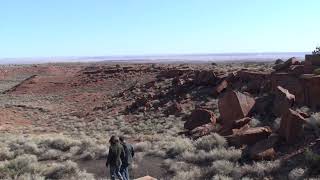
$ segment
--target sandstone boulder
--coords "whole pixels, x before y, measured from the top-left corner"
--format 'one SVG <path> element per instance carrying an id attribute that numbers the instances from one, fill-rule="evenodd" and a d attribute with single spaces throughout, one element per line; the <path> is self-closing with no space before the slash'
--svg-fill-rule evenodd
<path id="1" fill-rule="evenodd" d="M 271 127 L 265 126 L 267 127 L 259 127 L 251 128 L 241 131 L 238 132 L 226 138 L 228 139 L 230 144 L 237 145 L 237 146 L 244 145 L 252 145 L 264 139 L 267 139 L 268 137 L 272 132 L 270 128 Z"/>
<path id="2" fill-rule="evenodd" d="M 217 80 L 217 77 L 215 73 L 213 72 L 215 71 L 207 70 L 203 70 L 201 71 L 195 71 L 195 78 L 194 80 L 195 84 L 200 85 L 215 85 Z"/>
<path id="3" fill-rule="evenodd" d="M 304 117 L 299 114 L 298 112 L 291 109 L 288 109 L 282 116 L 280 124 L 280 127 L 278 131 L 280 136 L 286 140 L 286 142 L 291 143 L 295 142 L 302 132 L 303 125 L 306 121 Z"/>
<path id="4" fill-rule="evenodd" d="M 233 121 L 243 118 L 247 116 L 252 109 L 255 103 L 255 99 L 249 95 L 236 91 L 228 91 L 220 98 L 218 102 L 218 106 L 222 123 L 223 125 L 230 126 L 235 122 Z"/>
<path id="5" fill-rule="evenodd" d="M 201 109 L 197 109 L 193 111 L 187 121 L 185 122 L 184 127 L 186 129 L 191 130 L 198 127 L 206 124 L 211 123 L 214 125 L 216 122 L 216 118 L 213 112 L 209 111 L 210 110 Z"/>
<path id="6" fill-rule="evenodd" d="M 289 90 L 282 88 L 284 87 L 278 86 L 275 94 L 275 98 L 273 106 L 273 111 L 274 115 L 279 116 L 281 116 L 286 110 L 292 107 L 293 107 L 295 100 L 295 96 L 288 91 Z"/>

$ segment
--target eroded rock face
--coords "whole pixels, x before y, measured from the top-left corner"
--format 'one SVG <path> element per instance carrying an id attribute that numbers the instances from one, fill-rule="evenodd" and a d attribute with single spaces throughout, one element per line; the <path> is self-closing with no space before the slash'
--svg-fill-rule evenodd
<path id="1" fill-rule="evenodd" d="M 223 125 L 230 126 L 235 122 L 233 121 L 243 118 L 247 116 L 252 109 L 255 103 L 255 99 L 249 95 L 248 94 L 244 94 L 240 92 L 236 91 L 228 91 L 220 98 L 218 102 L 218 106 L 222 123 Z"/>
<path id="2" fill-rule="evenodd" d="M 279 130 L 278 131 L 279 135 L 287 141 L 285 142 L 291 143 L 295 142 L 302 132 L 303 125 L 306 121 L 304 117 L 298 112 L 291 109 L 288 109 L 282 116 Z"/>
<path id="3" fill-rule="evenodd" d="M 252 145 L 264 139 L 267 139 L 268 137 L 272 132 L 270 128 L 271 127 L 265 126 L 267 127 L 259 127 L 251 128 L 241 131 L 236 132 L 236 133 L 231 136 L 227 137 L 227 140 L 228 138 L 230 144 L 237 145 L 237 146 L 244 145 Z"/>
<path id="4" fill-rule="evenodd" d="M 216 118 L 213 112 L 209 111 L 210 110 L 200 109 L 195 109 L 191 114 L 188 120 L 185 122 L 184 127 L 186 129 L 191 130 L 203 125 L 210 123 L 214 125 L 216 122 Z"/>
<path id="5" fill-rule="evenodd" d="M 282 88 L 284 87 L 279 86 L 278 85 L 277 90 L 275 93 L 275 98 L 273 106 L 273 112 L 276 116 L 280 116 L 290 108 L 293 107 L 295 100 L 295 96 L 288 91 L 289 90 Z"/>

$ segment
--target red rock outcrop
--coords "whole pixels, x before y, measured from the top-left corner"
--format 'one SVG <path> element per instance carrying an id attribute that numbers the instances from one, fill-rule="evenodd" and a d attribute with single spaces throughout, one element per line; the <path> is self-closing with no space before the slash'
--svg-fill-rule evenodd
<path id="1" fill-rule="evenodd" d="M 228 126 L 232 126 L 232 125 L 236 119 L 237 120 L 246 117 L 252 109 L 255 103 L 255 99 L 249 95 L 236 91 L 228 91 L 220 98 L 218 102 L 218 106 L 220 114 L 220 117 L 222 121 L 222 124 Z"/>
<path id="2" fill-rule="evenodd" d="M 272 132 L 270 128 L 271 127 L 265 126 L 267 127 L 260 127 L 250 128 L 242 131 L 236 132 L 236 133 L 232 135 L 227 137 L 227 140 L 228 138 L 230 144 L 233 144 L 238 146 L 243 145 L 252 145 L 264 139 L 267 139 L 268 137 Z"/>
<path id="3" fill-rule="evenodd" d="M 191 130 L 198 127 L 203 125 L 205 124 L 212 123 L 214 125 L 216 122 L 216 118 L 213 112 L 209 111 L 210 110 L 200 109 L 195 109 L 191 114 L 188 120 L 185 122 L 184 127 L 186 129 Z"/>
<path id="4" fill-rule="evenodd" d="M 279 135 L 287 141 L 285 142 L 291 143 L 295 142 L 302 132 L 303 125 L 306 121 L 304 117 L 299 114 L 298 112 L 291 109 L 288 109 L 282 116 L 279 130 L 278 131 Z"/>
<path id="5" fill-rule="evenodd" d="M 218 82 L 215 81 L 217 81 L 217 77 L 214 71 L 208 70 L 203 70 L 199 71 L 195 71 L 195 76 L 194 83 L 198 85 L 214 85 Z"/>

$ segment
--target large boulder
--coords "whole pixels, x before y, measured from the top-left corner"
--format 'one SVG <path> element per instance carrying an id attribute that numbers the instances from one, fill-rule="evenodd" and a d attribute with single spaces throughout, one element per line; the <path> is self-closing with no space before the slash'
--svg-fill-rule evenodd
<path id="1" fill-rule="evenodd" d="M 279 138 L 277 134 L 271 134 L 268 138 L 258 142 L 253 145 L 254 146 L 249 147 L 249 157 L 254 160 L 271 160 L 275 159 L 276 153 L 274 149 L 274 147 L 278 141 Z"/>
<path id="2" fill-rule="evenodd" d="M 291 109 L 288 109 L 282 116 L 280 124 L 280 127 L 278 131 L 279 135 L 287 141 L 285 142 L 291 143 L 295 142 L 297 139 L 301 134 L 303 129 L 303 125 L 306 121 L 304 117 L 298 112 Z"/>
<path id="3" fill-rule="evenodd" d="M 220 116 L 223 125 L 232 126 L 232 125 L 236 119 L 237 120 L 246 117 L 252 109 L 255 103 L 255 99 L 251 96 L 237 91 L 228 91 L 220 98 L 218 102 L 218 106 L 220 114 Z"/>
<path id="4" fill-rule="evenodd" d="M 217 77 L 214 71 L 208 70 L 203 70 L 199 71 L 195 71 L 195 76 L 194 83 L 198 85 L 214 85 L 218 82 L 215 81 L 217 81 Z"/>
<path id="5" fill-rule="evenodd" d="M 210 123 L 214 125 L 216 122 L 216 118 L 213 112 L 209 111 L 210 110 L 200 109 L 195 109 L 191 114 L 188 120 L 185 122 L 184 127 L 186 129 L 191 130 L 203 125 Z"/>
<path id="6" fill-rule="evenodd" d="M 295 96 L 288 91 L 289 90 L 282 88 L 284 87 L 279 86 L 278 85 L 277 90 L 275 93 L 275 98 L 273 107 L 273 111 L 274 115 L 279 116 L 280 116 L 288 109 L 292 107 L 293 107 L 295 100 Z"/>
<path id="7" fill-rule="evenodd" d="M 228 140 L 230 144 L 237 145 L 237 146 L 244 145 L 252 145 L 264 139 L 267 139 L 268 137 L 272 132 L 271 128 L 267 126 L 265 127 L 258 127 L 246 129 L 242 131 L 239 131 L 232 135 L 227 137 Z"/>

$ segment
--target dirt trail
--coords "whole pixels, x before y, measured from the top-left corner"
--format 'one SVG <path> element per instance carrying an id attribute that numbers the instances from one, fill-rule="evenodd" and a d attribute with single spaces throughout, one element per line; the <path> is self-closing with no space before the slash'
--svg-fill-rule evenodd
<path id="1" fill-rule="evenodd" d="M 153 157 L 147 156 L 148 157 L 144 157 L 141 161 L 137 162 L 136 161 L 136 165 L 131 171 L 131 175 L 130 173 L 131 179 L 132 179 L 145 176 L 148 175 L 154 177 L 158 179 L 170 179 L 163 168 L 161 166 L 163 159 L 157 157 Z M 80 168 L 87 171 L 89 173 L 90 173 L 94 174 L 97 179 L 103 178 L 110 177 L 109 173 L 109 169 L 106 169 L 105 164 L 106 160 L 93 160 L 89 161 L 81 161 L 77 162 Z"/>

